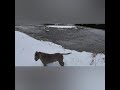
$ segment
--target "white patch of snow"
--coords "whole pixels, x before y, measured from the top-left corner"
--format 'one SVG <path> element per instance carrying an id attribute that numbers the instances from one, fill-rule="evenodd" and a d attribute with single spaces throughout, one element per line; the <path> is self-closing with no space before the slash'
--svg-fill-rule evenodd
<path id="1" fill-rule="evenodd" d="M 78 27 L 74 26 L 69 26 L 57 25 L 47 25 L 47 27 L 58 28 L 75 28 L 76 29 Z"/>
<path id="2" fill-rule="evenodd" d="M 24 29 L 28 29 L 28 27 L 24 26 L 15 26 L 15 28 Z"/>
<path id="3" fill-rule="evenodd" d="M 93 53 L 82 51 L 84 52 L 78 52 L 74 50 L 65 49 L 61 46 L 53 43 L 52 42 L 44 41 L 41 40 L 41 41 L 35 39 L 23 33 L 16 31 L 15 32 L 15 66 L 43 66 L 42 62 L 40 60 L 36 61 L 34 59 L 34 55 L 36 51 L 39 51 L 50 54 L 57 53 L 65 53 L 72 52 L 72 53 L 68 55 L 64 55 L 64 58 L 65 66 L 90 66 L 91 60 L 92 62 L 93 57 L 92 56 Z M 95 59 L 92 65 L 91 66 L 105 66 L 105 61 L 104 63 L 105 55 L 103 54 L 97 54 L 94 59 Z M 58 62 L 56 62 L 48 64 L 48 66 L 60 66 Z"/>
<path id="4" fill-rule="evenodd" d="M 45 30 L 48 32 L 49 32 L 49 30 Z"/>

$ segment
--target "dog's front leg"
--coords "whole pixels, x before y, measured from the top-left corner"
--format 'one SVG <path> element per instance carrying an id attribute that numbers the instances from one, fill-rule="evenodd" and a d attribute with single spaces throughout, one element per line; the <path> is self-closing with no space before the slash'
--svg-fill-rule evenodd
<path id="1" fill-rule="evenodd" d="M 46 66 L 48 65 L 44 62 L 42 62 L 44 66 Z"/>

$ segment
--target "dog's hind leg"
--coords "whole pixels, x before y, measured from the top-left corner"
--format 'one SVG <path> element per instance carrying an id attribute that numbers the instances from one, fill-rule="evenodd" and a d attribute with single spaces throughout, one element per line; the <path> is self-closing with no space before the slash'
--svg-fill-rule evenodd
<path id="1" fill-rule="evenodd" d="M 90 64 L 91 66 L 94 62 L 94 59 L 93 58 Z"/>
<path id="2" fill-rule="evenodd" d="M 47 66 L 45 63 L 44 66 Z"/>
<path id="3" fill-rule="evenodd" d="M 63 57 L 62 55 L 61 58 L 60 56 L 58 61 L 61 66 L 64 66 Z"/>
<path id="4" fill-rule="evenodd" d="M 59 61 L 59 64 L 62 66 L 64 66 L 64 62 L 63 61 Z"/>

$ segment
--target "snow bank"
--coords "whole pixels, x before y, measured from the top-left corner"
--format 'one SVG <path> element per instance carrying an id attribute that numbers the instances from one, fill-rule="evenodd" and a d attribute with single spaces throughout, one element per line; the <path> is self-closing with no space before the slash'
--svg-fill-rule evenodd
<path id="1" fill-rule="evenodd" d="M 15 26 L 15 28 L 24 29 L 28 29 L 28 27 L 22 26 Z"/>
<path id="2" fill-rule="evenodd" d="M 76 29 L 78 27 L 74 26 L 70 26 L 58 25 L 47 25 L 46 27 L 59 28 L 75 28 Z"/>
<path id="3" fill-rule="evenodd" d="M 65 53 L 72 52 L 72 53 L 68 55 L 64 55 L 64 58 L 65 66 L 96 66 L 94 65 L 99 66 L 103 66 L 105 65 L 104 58 L 105 60 L 105 55 L 103 54 L 98 54 L 94 57 L 94 61 L 92 65 L 90 65 L 91 62 L 93 58 L 92 55 L 93 53 L 82 51 L 84 52 L 78 52 L 74 50 L 72 50 L 64 49 L 62 46 L 55 44 L 51 42 L 43 41 L 42 40 L 40 41 L 33 38 L 23 33 L 16 31 L 15 32 L 15 66 L 43 66 L 42 62 L 39 60 L 40 61 L 35 61 L 34 59 L 34 55 L 36 51 L 39 51 L 51 54 L 56 53 Z M 55 63 L 48 64 L 48 66 L 60 66 L 58 62 L 53 62 Z"/>

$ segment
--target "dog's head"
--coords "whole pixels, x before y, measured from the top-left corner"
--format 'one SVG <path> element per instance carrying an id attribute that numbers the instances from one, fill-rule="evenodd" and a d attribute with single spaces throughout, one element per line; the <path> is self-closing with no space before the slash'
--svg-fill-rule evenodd
<path id="1" fill-rule="evenodd" d="M 36 56 L 34 58 L 36 62 L 40 57 L 39 56 L 40 53 L 36 51 L 34 56 Z"/>

